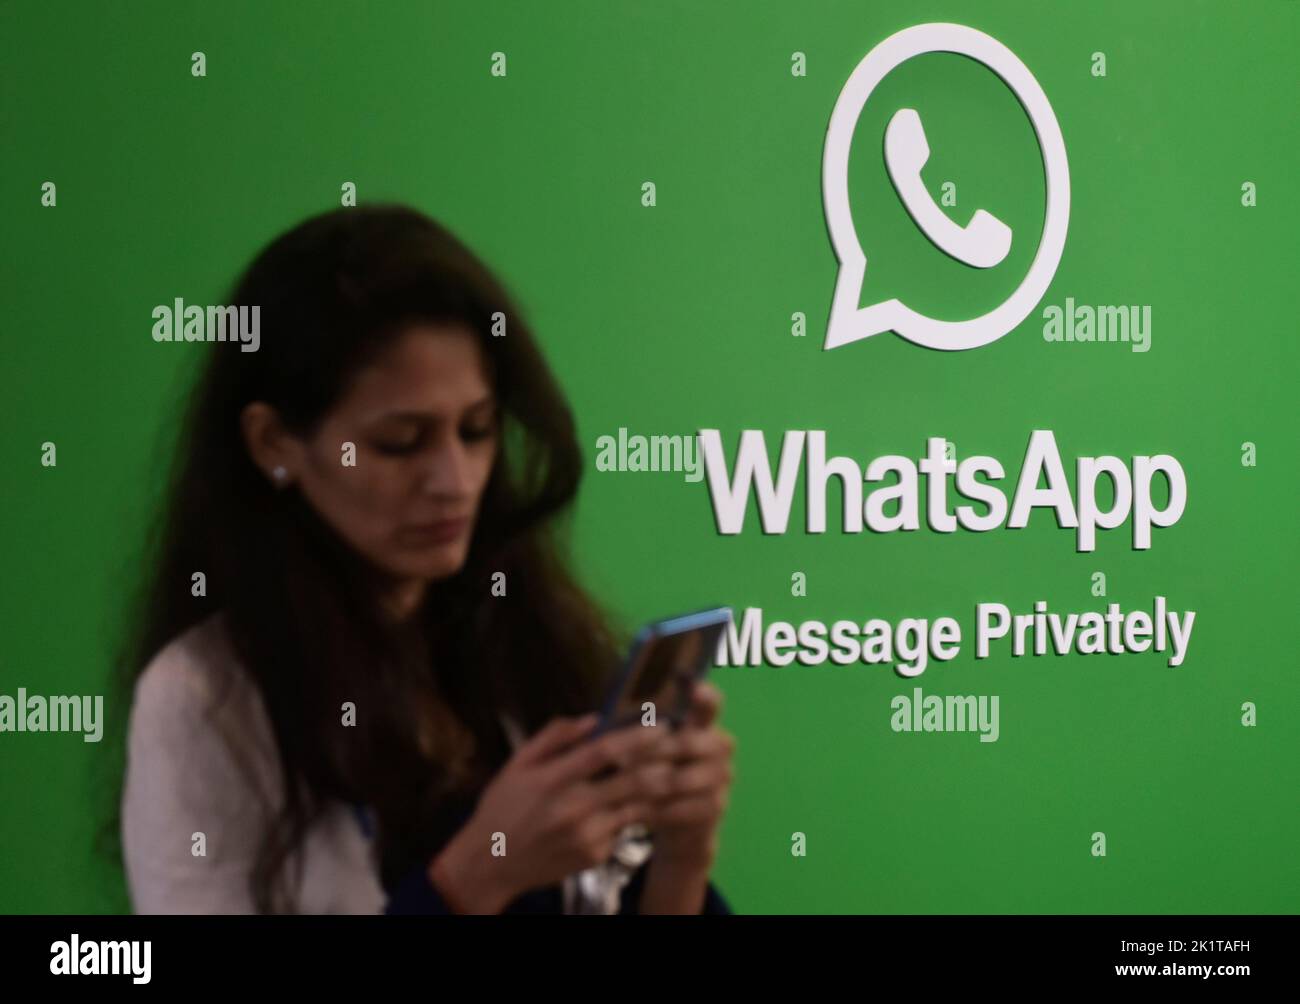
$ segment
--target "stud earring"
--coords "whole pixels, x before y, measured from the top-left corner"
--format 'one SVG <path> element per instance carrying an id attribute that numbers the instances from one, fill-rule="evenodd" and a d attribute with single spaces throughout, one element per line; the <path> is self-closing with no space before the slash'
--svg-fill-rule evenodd
<path id="1" fill-rule="evenodd" d="M 287 469 L 282 465 L 276 465 L 272 471 L 272 476 L 278 487 L 283 487 L 287 483 L 288 475 Z"/>

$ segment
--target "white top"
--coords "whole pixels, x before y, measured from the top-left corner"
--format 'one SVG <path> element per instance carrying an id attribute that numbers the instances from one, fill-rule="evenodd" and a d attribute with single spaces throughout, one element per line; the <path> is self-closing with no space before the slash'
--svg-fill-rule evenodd
<path id="1" fill-rule="evenodd" d="M 255 913 L 248 879 L 266 829 L 284 799 L 278 754 L 261 696 L 232 649 L 218 613 L 189 629 L 159 652 L 137 680 L 130 714 L 125 785 L 122 800 L 122 837 L 127 881 L 135 911 L 144 914 Z M 351 806 L 336 801 L 312 825 L 285 869 L 301 866 L 301 881 L 293 895 L 292 911 L 299 913 L 382 914 L 386 903 L 374 843 L 366 837 Z M 564 883 L 565 913 L 610 913 L 618 910 L 618 894 L 630 872 L 649 855 L 649 844 L 632 831 L 621 844 L 618 863 L 569 876 Z M 523 739 L 513 722 L 506 722 L 508 735 L 516 746 Z M 222 691 L 226 698 L 212 706 Z"/>

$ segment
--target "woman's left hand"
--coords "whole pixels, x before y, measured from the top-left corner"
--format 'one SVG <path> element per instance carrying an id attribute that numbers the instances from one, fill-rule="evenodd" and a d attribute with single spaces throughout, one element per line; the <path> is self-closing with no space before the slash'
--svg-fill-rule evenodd
<path id="1" fill-rule="evenodd" d="M 664 796 L 656 800 L 651 817 L 646 820 L 653 835 L 655 861 L 661 867 L 708 871 L 717 850 L 717 831 L 729 799 L 729 788 L 734 775 L 731 760 L 735 745 L 734 737 L 716 725 L 722 702 L 721 692 L 710 683 L 695 683 L 687 719 L 680 729 L 668 739 L 672 764 Z"/>

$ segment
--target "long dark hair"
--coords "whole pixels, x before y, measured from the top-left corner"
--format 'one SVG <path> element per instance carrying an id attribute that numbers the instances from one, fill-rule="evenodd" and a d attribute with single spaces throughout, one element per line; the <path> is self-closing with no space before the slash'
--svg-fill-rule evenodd
<path id="1" fill-rule="evenodd" d="M 261 341 L 257 352 L 214 343 L 181 434 L 172 485 L 120 683 L 126 695 L 152 656 L 184 630 L 217 612 L 265 704 L 280 755 L 286 801 L 249 878 L 258 909 L 279 909 L 278 873 L 318 813 L 331 798 L 367 804 L 376 814 L 385 882 L 431 853 L 446 836 L 450 810 L 471 800 L 510 753 L 496 713 L 508 712 L 530 733 L 552 716 L 591 710 L 623 638 L 567 571 L 561 515 L 575 498 L 583 464 L 572 415 L 523 317 L 491 271 L 447 229 L 420 213 L 397 205 L 336 209 L 305 221 L 266 246 L 240 279 L 226 305 L 261 307 Z M 466 563 L 456 575 L 432 584 L 416 617 L 400 626 L 387 622 L 375 601 L 375 576 L 292 488 L 276 492 L 248 456 L 240 433 L 239 412 L 251 401 L 268 401 L 291 430 L 309 435 L 357 371 L 412 322 L 461 322 L 477 333 L 502 415 L 500 449 L 482 501 Z M 355 703 L 356 728 L 340 728 L 343 701 Z M 192 595 L 191 575 L 206 574 L 206 597 Z"/>

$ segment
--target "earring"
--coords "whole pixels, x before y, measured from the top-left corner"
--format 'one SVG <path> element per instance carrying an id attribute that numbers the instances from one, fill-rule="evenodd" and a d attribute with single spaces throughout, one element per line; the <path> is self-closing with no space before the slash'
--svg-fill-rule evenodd
<path id="1" fill-rule="evenodd" d="M 288 470 L 282 465 L 278 465 L 272 469 L 272 476 L 276 483 L 277 487 L 284 487 L 287 482 L 288 476 Z"/>

